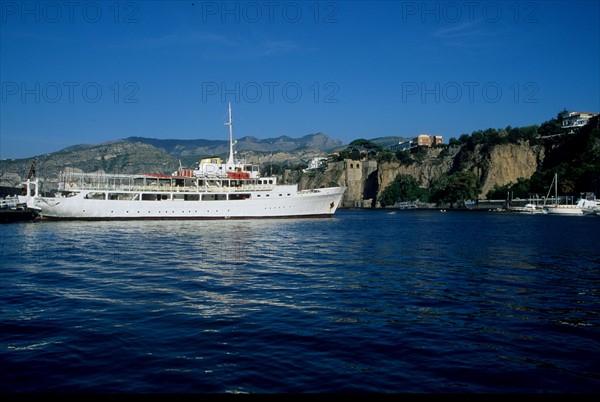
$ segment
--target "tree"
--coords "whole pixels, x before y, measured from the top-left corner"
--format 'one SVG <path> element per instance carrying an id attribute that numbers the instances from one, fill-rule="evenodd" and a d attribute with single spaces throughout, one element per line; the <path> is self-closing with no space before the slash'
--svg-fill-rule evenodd
<path id="1" fill-rule="evenodd" d="M 439 203 L 455 203 L 453 202 L 477 199 L 480 189 L 480 183 L 478 178 L 472 171 L 460 171 L 441 178 L 434 186 L 433 193 L 431 197 L 432 201 Z"/>
<path id="2" fill-rule="evenodd" d="M 545 122 L 541 124 L 542 125 L 538 128 L 537 133 L 541 136 L 547 136 L 555 134 L 561 133 L 564 131 L 562 128 L 560 123 L 558 119 L 552 119 L 550 120 Z"/>
<path id="3" fill-rule="evenodd" d="M 427 190 L 421 188 L 416 179 L 412 176 L 404 174 L 398 174 L 395 178 L 383 191 L 379 200 L 382 206 L 390 206 L 400 202 L 408 201 L 425 200 L 427 197 Z"/>
<path id="4" fill-rule="evenodd" d="M 346 149 L 341 151 L 340 155 L 343 159 L 345 158 L 355 160 L 360 160 L 366 157 L 373 156 L 377 156 L 383 149 L 383 147 L 377 144 L 365 139 L 358 139 L 351 142 Z"/>
<path id="5" fill-rule="evenodd" d="M 392 150 L 387 149 L 385 150 L 384 150 L 378 155 L 377 160 L 379 163 L 384 162 L 391 162 L 395 160 L 395 154 Z"/>
<path id="6" fill-rule="evenodd" d="M 409 151 L 399 150 L 395 153 L 396 158 L 399 162 L 402 165 L 409 166 L 413 163 L 415 162 L 411 155 Z"/>
<path id="7" fill-rule="evenodd" d="M 383 150 L 382 146 L 371 141 L 364 139 L 359 139 L 352 141 L 348 146 L 357 149 L 360 151 L 364 151 L 369 154 L 373 155 L 377 154 Z"/>
<path id="8" fill-rule="evenodd" d="M 450 138 L 449 141 L 448 145 L 451 147 L 456 147 L 461 145 L 460 141 L 457 139 L 453 137 L 454 138 Z"/>
<path id="9" fill-rule="evenodd" d="M 531 196 L 530 185 L 530 180 L 523 178 L 518 178 L 516 183 L 510 183 L 506 185 L 502 186 L 496 184 L 487 194 L 486 197 L 489 200 L 495 199 L 496 200 L 501 199 L 505 199 L 510 192 L 511 198 L 528 198 Z"/>

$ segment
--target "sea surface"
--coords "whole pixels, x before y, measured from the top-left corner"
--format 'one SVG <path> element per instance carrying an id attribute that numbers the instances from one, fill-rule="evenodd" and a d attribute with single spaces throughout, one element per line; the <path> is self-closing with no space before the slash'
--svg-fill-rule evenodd
<path id="1" fill-rule="evenodd" d="M 26 222 L 0 225 L 0 392 L 5 393 L 334 393 L 598 393 L 600 389 L 600 217 L 577 217 L 484 212 L 426 211 L 339 210 L 332 219 L 189 221 Z"/>

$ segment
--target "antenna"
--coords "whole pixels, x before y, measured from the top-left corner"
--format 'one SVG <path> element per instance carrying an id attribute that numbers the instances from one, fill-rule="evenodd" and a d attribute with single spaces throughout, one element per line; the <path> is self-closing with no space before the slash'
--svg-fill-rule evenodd
<path id="1" fill-rule="evenodd" d="M 227 162 L 228 168 L 233 168 L 234 160 L 233 143 L 232 126 L 233 124 L 232 119 L 231 104 L 229 101 L 228 108 L 229 120 L 224 124 L 229 126 L 229 143 L 230 141 L 229 148 L 229 157 Z"/>

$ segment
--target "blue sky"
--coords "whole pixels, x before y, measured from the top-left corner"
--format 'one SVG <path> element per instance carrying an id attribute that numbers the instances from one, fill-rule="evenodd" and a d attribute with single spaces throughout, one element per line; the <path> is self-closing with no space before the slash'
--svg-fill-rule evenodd
<path id="1" fill-rule="evenodd" d="M 355 139 L 388 136 L 412 137 L 422 133 L 444 136 L 444 141 L 480 129 L 539 124 L 555 116 L 562 109 L 600 113 L 600 10 L 599 1 L 380 1 L 266 1 L 234 2 L 192 1 L 79 1 L 0 1 L 0 158 L 22 158 L 55 151 L 74 144 L 94 144 L 134 136 L 168 139 L 227 139 L 227 102 L 232 102 L 235 137 L 273 138 L 284 134 L 295 138 L 321 131 L 346 143 Z"/>

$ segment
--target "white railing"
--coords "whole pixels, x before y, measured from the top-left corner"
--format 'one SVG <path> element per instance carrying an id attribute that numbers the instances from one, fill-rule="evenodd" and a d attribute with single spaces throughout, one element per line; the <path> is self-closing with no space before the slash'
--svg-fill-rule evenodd
<path id="1" fill-rule="evenodd" d="M 59 184 L 59 191 L 76 191 L 81 190 L 114 191 L 159 192 L 196 192 L 200 193 L 211 192 L 230 192 L 253 191 L 269 191 L 275 189 L 275 184 L 245 184 L 238 186 L 224 186 L 224 184 L 229 184 L 229 180 L 224 178 L 206 177 L 199 178 L 205 182 L 198 185 L 191 185 L 179 186 L 175 185 L 175 178 L 166 177 L 162 178 L 148 177 L 140 175 L 96 174 L 71 172 L 67 172 L 62 174 Z M 237 180 L 233 179 L 230 181 L 234 182 Z M 194 180 L 192 177 L 187 180 Z"/>
<path id="2" fill-rule="evenodd" d="M 0 209 L 6 209 L 13 208 L 19 205 L 18 199 L 16 198 L 9 198 L 1 200 L 0 201 Z"/>

